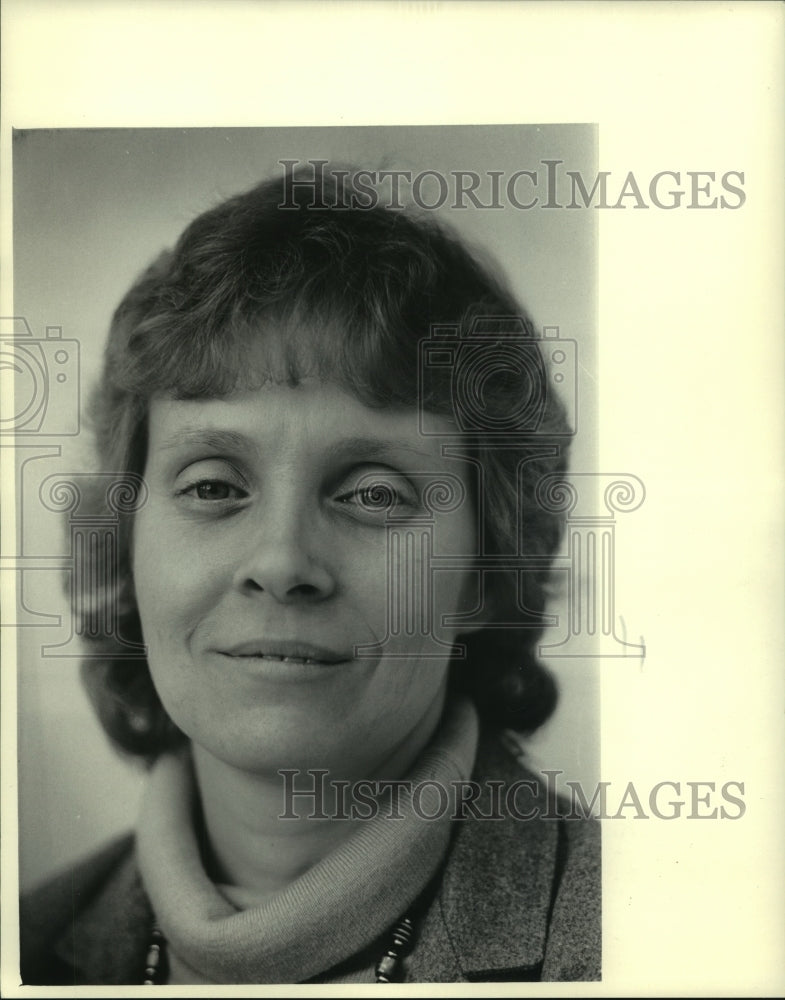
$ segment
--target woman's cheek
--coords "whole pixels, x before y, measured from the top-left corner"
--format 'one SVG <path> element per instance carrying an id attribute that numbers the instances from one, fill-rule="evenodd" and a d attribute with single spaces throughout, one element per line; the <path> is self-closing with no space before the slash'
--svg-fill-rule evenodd
<path id="1" fill-rule="evenodd" d="M 165 646 L 172 643 L 181 631 L 182 622 L 193 616 L 194 609 L 204 601 L 206 553 L 195 547 L 186 545 L 183 539 L 176 540 L 172 531 L 164 521 L 155 531 L 151 529 L 155 520 L 151 517 L 149 521 L 143 519 L 136 528 L 133 557 L 135 589 L 145 642 L 152 648 Z"/>

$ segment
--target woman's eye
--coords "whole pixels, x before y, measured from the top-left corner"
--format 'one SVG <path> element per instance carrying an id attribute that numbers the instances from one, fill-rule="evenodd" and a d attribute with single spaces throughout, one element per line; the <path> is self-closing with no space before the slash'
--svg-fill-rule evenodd
<path id="1" fill-rule="evenodd" d="M 401 513 L 419 507 L 417 495 L 413 488 L 404 483 L 384 478 L 378 481 L 363 484 L 338 496 L 337 501 L 346 506 L 354 507 L 358 513 L 372 516 L 377 518 L 391 512 Z"/>
<path id="2" fill-rule="evenodd" d="M 210 501 L 233 499 L 237 498 L 241 492 L 228 483 L 220 481 L 205 481 L 195 484 L 192 488 L 192 494 L 201 500 Z"/>
<path id="3" fill-rule="evenodd" d="M 396 490 L 385 484 L 380 484 L 376 486 L 366 487 L 356 492 L 357 501 L 363 508 L 373 511 L 379 511 L 386 510 L 406 502 L 404 497 Z"/>
<path id="4" fill-rule="evenodd" d="M 213 508 L 220 512 L 234 510 L 236 505 L 249 496 L 247 480 L 235 463 L 222 458 L 205 458 L 189 464 L 178 473 L 175 483 L 175 494 L 195 512 L 205 512 Z"/>
<path id="5" fill-rule="evenodd" d="M 246 491 L 228 482 L 221 480 L 212 480 L 204 479 L 190 485 L 180 491 L 181 495 L 200 501 L 215 503 L 240 500 L 247 496 Z"/>

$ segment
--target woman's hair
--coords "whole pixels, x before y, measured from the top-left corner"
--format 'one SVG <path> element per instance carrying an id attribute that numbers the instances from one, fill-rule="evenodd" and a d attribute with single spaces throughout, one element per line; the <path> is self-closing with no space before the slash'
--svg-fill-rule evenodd
<path id="1" fill-rule="evenodd" d="M 294 386 L 308 375 L 333 380 L 371 407 L 421 407 L 424 412 L 450 416 L 466 429 L 462 450 L 482 470 L 484 553 L 541 556 L 534 569 L 493 572 L 486 581 L 491 617 L 499 624 L 462 637 L 467 658 L 451 663 L 450 684 L 471 694 L 485 722 L 528 733 L 549 718 L 558 697 L 552 676 L 536 661 L 552 561 L 562 530 L 562 516 L 537 504 L 534 491 L 542 476 L 565 471 L 568 428 L 564 408 L 552 392 L 533 325 L 497 273 L 441 224 L 406 209 L 348 207 L 350 186 L 345 180 L 340 191 L 329 173 L 309 184 L 290 185 L 285 209 L 282 178 L 266 182 L 203 213 L 188 226 L 173 249 L 160 255 L 129 289 L 112 318 L 101 379 L 90 401 L 101 471 L 119 476 L 145 473 L 149 400 L 159 393 L 183 399 L 218 397 L 277 378 Z M 90 623 L 76 621 L 90 645 L 81 673 L 106 731 L 120 749 L 151 758 L 184 738 L 159 702 L 144 654 L 129 655 L 129 644 L 142 643 L 142 630 L 133 590 L 130 554 L 133 514 L 126 515 L 118 526 L 116 586 L 97 583 L 108 575 L 87 570 L 77 587 L 94 591 L 78 607 L 89 609 Z M 447 350 L 431 365 L 422 346 L 438 327 Z M 97 564 L 108 555 L 96 548 L 89 557 Z M 113 627 L 95 628 L 96 621 L 114 622 Z"/>

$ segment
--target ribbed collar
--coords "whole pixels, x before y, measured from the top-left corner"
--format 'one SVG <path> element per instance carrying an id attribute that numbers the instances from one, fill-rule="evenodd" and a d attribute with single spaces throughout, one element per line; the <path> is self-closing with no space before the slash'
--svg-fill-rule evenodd
<path id="1" fill-rule="evenodd" d="M 439 867 L 449 844 L 451 808 L 435 821 L 416 816 L 407 790 L 399 797 L 403 819 L 391 820 L 384 812 L 362 825 L 346 841 L 286 888 L 261 904 L 238 911 L 210 880 L 203 867 L 192 819 L 196 789 L 188 756 L 166 755 L 155 764 L 143 802 L 137 833 L 139 868 L 160 927 L 180 960 L 204 983 L 300 983 L 346 960 L 374 941 L 412 904 Z M 414 787 L 431 780 L 448 788 L 470 776 L 476 752 L 478 733 L 476 710 L 468 700 L 449 702 L 436 734 L 405 779 Z"/>

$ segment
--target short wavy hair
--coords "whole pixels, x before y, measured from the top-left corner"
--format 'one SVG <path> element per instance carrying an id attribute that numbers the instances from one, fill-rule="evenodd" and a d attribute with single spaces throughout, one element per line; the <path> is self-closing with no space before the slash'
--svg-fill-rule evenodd
<path id="1" fill-rule="evenodd" d="M 455 417 L 453 371 L 435 367 L 417 396 L 420 342 L 439 324 L 463 336 L 483 327 L 481 347 L 485 363 L 506 343 L 512 322 L 517 344 L 529 353 L 529 365 L 496 365 L 483 399 L 489 430 L 466 438 L 465 454 L 483 469 L 485 502 L 482 513 L 486 554 L 523 553 L 540 557 L 534 570 L 493 573 L 487 583 L 496 625 L 462 637 L 467 656 L 450 663 L 450 685 L 471 694 L 485 723 L 531 733 L 551 715 L 557 700 L 556 682 L 535 656 L 549 590 L 552 559 L 562 535 L 563 516 L 538 504 L 535 493 L 540 478 L 565 471 L 569 431 L 565 410 L 543 376 L 544 362 L 533 324 L 500 277 L 500 270 L 436 220 L 409 209 L 347 207 L 347 181 L 340 192 L 328 172 L 309 185 L 291 185 L 287 208 L 281 208 L 282 178 L 268 181 L 201 214 L 185 230 L 174 248 L 161 254 L 134 283 L 113 313 L 102 376 L 91 398 L 90 413 L 101 471 L 119 476 L 145 473 L 149 400 L 160 393 L 179 398 L 216 398 L 249 385 L 248 343 L 273 343 L 283 355 L 287 382 L 294 385 L 309 373 L 336 382 L 370 407 L 422 406 L 426 411 Z M 81 674 L 105 730 L 119 749 L 151 759 L 185 739 L 168 716 L 157 695 L 143 653 L 129 656 L 129 642 L 143 649 L 142 629 L 134 595 L 130 556 L 133 514 L 120 518 L 116 587 L 98 584 L 107 576 L 87 570 L 77 587 L 94 591 L 78 606 L 93 619 L 76 623 L 88 644 Z M 520 415 L 522 399 L 527 400 L 531 433 L 515 436 L 516 447 L 492 448 L 511 415 Z M 96 622 L 112 620 L 118 628 L 96 628 Z M 522 623 L 520 628 L 503 627 L 512 618 Z M 106 553 L 95 550 L 90 559 L 106 559 Z"/>

